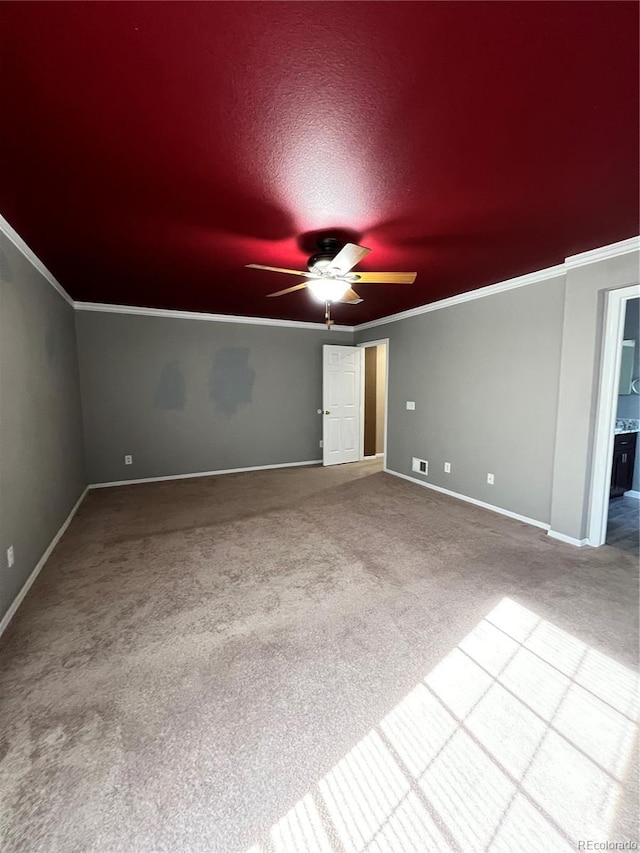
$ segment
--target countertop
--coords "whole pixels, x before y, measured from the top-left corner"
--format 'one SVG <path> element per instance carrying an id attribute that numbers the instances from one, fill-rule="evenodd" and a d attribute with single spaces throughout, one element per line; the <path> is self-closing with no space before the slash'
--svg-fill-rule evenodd
<path id="1" fill-rule="evenodd" d="M 615 435 L 622 434 L 638 433 L 640 430 L 640 420 L 633 418 L 620 418 L 616 418 L 614 431 Z"/>

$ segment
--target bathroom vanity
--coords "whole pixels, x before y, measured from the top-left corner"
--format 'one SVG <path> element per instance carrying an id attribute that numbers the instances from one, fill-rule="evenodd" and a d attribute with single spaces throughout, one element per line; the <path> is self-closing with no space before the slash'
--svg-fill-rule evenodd
<path id="1" fill-rule="evenodd" d="M 633 475 L 638 431 L 636 425 L 634 429 L 626 430 L 617 428 L 614 438 L 614 447 L 610 497 L 620 497 L 627 491 L 632 490 Z"/>

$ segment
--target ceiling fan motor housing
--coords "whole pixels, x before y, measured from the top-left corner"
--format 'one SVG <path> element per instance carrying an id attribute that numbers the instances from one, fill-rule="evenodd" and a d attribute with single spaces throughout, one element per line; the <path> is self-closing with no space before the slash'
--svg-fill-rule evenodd
<path id="1" fill-rule="evenodd" d="M 314 272 L 319 272 L 323 271 L 329 267 L 331 263 L 342 247 L 341 243 L 338 239 L 331 237 L 318 239 L 317 243 L 319 250 L 318 252 L 309 257 L 307 264 L 309 271 Z"/>

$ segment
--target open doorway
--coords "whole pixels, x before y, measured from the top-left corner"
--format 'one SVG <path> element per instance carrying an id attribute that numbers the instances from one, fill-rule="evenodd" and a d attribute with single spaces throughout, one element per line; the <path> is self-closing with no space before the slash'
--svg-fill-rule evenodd
<path id="1" fill-rule="evenodd" d="M 640 419 L 638 410 L 640 385 L 639 352 L 640 346 L 638 285 L 607 292 L 606 299 L 599 395 L 596 422 L 591 488 L 588 543 L 596 547 L 605 543 L 638 553 L 637 535 L 640 504 L 637 499 L 638 491 L 632 487 L 636 479 L 635 447 Z M 618 512 L 617 498 L 624 498 L 624 512 Z M 636 531 L 630 533 L 633 523 Z"/>
<path id="2" fill-rule="evenodd" d="M 363 357 L 362 412 L 361 459 L 385 458 L 386 452 L 387 426 L 388 368 L 388 339 L 360 344 L 364 349 Z"/>
<path id="3" fill-rule="evenodd" d="M 640 557 L 640 456 L 637 445 L 640 417 L 640 298 L 627 300 L 624 321 L 624 336 L 620 358 L 620 367 L 614 436 L 613 456 L 606 536 L 605 543 Z"/>

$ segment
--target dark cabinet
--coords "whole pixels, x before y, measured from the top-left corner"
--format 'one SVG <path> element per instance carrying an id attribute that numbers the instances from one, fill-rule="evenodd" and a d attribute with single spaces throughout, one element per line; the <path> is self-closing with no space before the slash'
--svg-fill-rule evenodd
<path id="1" fill-rule="evenodd" d="M 631 490 L 632 486 L 637 437 L 637 433 L 617 434 L 614 439 L 614 448 L 610 498 L 623 496 L 625 491 Z"/>

